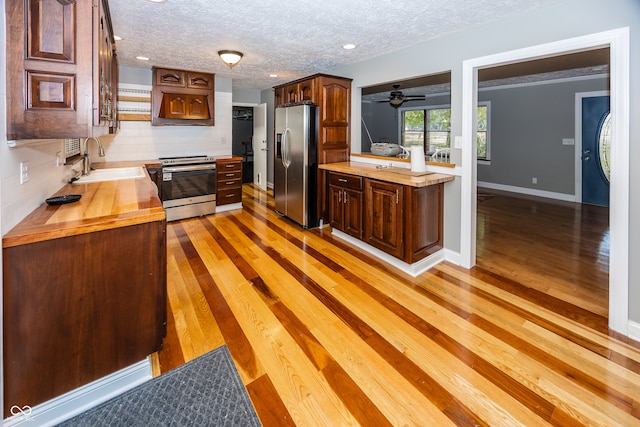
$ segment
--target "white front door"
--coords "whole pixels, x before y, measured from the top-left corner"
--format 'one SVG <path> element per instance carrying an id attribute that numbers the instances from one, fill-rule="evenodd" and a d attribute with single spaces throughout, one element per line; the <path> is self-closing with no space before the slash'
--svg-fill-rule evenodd
<path id="1" fill-rule="evenodd" d="M 254 107 L 253 120 L 254 127 L 253 134 L 253 140 L 252 144 L 254 164 L 253 165 L 253 175 L 254 185 L 263 190 L 267 190 L 267 104 L 264 103 Z"/>

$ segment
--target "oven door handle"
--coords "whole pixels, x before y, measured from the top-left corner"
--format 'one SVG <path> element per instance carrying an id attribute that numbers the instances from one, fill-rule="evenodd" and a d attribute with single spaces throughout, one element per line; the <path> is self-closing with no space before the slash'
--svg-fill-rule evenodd
<path id="1" fill-rule="evenodd" d="M 163 167 L 162 170 L 164 172 L 183 172 L 188 171 L 211 170 L 216 170 L 216 164 L 200 164 L 198 165 L 189 165 L 181 166 Z"/>

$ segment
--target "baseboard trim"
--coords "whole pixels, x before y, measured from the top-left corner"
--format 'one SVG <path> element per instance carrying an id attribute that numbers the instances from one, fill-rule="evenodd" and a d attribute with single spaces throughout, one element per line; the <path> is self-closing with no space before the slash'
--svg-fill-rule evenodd
<path id="1" fill-rule="evenodd" d="M 332 235 L 353 245 L 365 251 L 387 263 L 412 276 L 412 277 L 416 277 L 426 271 L 445 260 L 445 251 L 441 250 L 419 261 L 412 264 L 409 264 L 382 251 L 362 241 L 334 228 L 332 231 Z"/>
<path id="2" fill-rule="evenodd" d="M 636 341 L 640 342 L 640 323 L 635 322 L 633 321 L 629 321 L 628 324 L 628 337 Z"/>
<path id="3" fill-rule="evenodd" d="M 239 202 L 238 203 L 234 203 L 225 205 L 217 205 L 215 209 L 215 213 L 218 213 L 225 212 L 238 209 L 242 209 L 242 204 L 243 203 Z"/>
<path id="4" fill-rule="evenodd" d="M 478 181 L 477 183 L 477 187 L 497 190 L 502 191 L 522 194 L 559 200 L 571 202 L 577 202 L 575 194 L 567 194 L 534 189 L 494 183 Z"/>
<path id="5" fill-rule="evenodd" d="M 3 421 L 3 426 L 20 426 L 37 427 L 54 426 L 131 389 L 151 379 L 151 364 L 149 358 L 72 391 L 31 408 L 29 414 L 19 414 L 8 418 Z"/>

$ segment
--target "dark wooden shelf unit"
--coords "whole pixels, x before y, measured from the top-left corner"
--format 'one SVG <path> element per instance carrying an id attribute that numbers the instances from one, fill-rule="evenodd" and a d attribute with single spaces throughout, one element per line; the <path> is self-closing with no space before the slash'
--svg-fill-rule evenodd
<path id="1" fill-rule="evenodd" d="M 191 125 L 214 126 L 214 108 L 215 78 L 214 74 L 192 71 L 153 67 L 152 108 L 151 123 L 156 126 L 167 125 Z"/>

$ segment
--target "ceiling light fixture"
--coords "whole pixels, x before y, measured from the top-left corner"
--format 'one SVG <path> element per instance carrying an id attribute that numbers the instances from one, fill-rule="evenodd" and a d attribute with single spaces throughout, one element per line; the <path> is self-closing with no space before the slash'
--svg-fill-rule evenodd
<path id="1" fill-rule="evenodd" d="M 217 52 L 224 63 L 230 67 L 228 68 L 232 68 L 242 59 L 243 55 L 241 52 L 232 50 L 222 50 Z"/>
<path id="2" fill-rule="evenodd" d="M 140 56 L 136 56 L 136 59 L 144 61 L 148 61 L 149 59 L 148 57 Z"/>
<path id="3" fill-rule="evenodd" d="M 168 1 L 166 0 L 149 0 L 150 2 L 157 3 L 162 3 Z"/>
<path id="4" fill-rule="evenodd" d="M 350 44 L 347 44 L 343 45 L 343 48 L 347 50 L 350 50 L 355 48 L 357 46 L 354 44 L 348 43 Z"/>
<path id="5" fill-rule="evenodd" d="M 114 35 L 114 40 L 117 41 L 121 41 L 124 39 L 120 36 L 116 35 Z"/>

